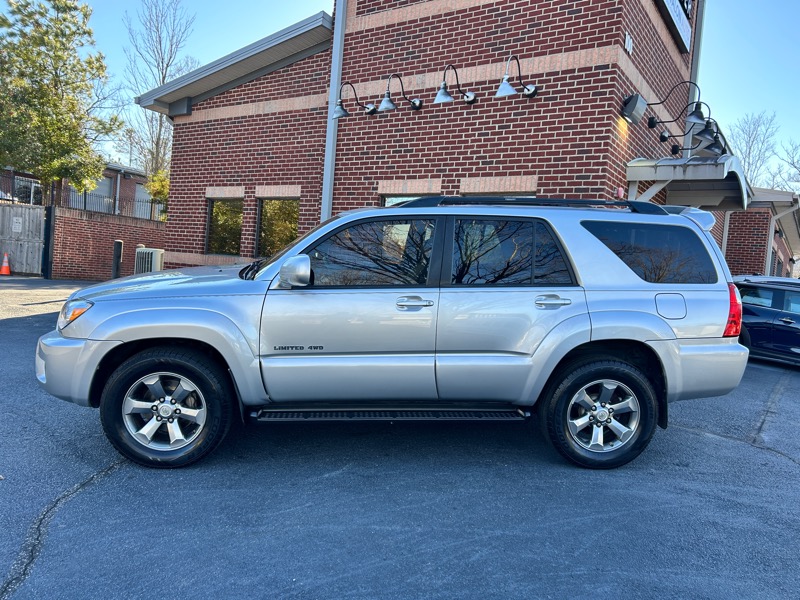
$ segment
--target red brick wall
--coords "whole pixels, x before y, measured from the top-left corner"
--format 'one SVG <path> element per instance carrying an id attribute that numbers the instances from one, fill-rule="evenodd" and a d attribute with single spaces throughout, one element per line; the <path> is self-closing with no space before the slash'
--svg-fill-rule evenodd
<path id="1" fill-rule="evenodd" d="M 463 178 L 518 176 L 538 179 L 538 195 L 613 198 L 619 186 L 628 189 L 624 165 L 633 158 L 669 156 L 669 145 L 658 142 L 658 131 L 648 130 L 645 121 L 630 127 L 618 116 L 624 98 L 640 90 L 651 102 L 688 76 L 690 56 L 680 54 L 652 0 L 467 0 L 457 3 L 434 0 L 351 0 L 342 79 L 354 83 L 363 102 L 379 102 L 389 73 L 400 73 L 408 85 L 406 95 L 424 99 L 424 109 L 413 113 L 402 98 L 397 80 L 391 83 L 398 110 L 367 117 L 356 110 L 349 89 L 343 96 L 352 117 L 339 120 L 333 212 L 379 203 L 379 182 L 426 179 L 441 180 L 441 194 L 459 194 Z M 245 206 L 241 255 L 253 256 L 256 236 L 256 185 L 301 185 L 301 232 L 319 220 L 331 54 L 328 50 L 197 104 L 191 116 L 176 118 L 167 250 L 203 253 L 205 245 L 208 187 L 244 187 Z M 536 72 L 523 72 L 523 79 L 540 87 L 537 98 L 493 98 L 509 54 L 517 54 L 526 64 L 549 65 Z M 478 94 L 479 102 L 469 107 L 459 100 L 451 73 L 448 79 L 456 103 L 432 105 L 445 64 L 452 63 L 459 69 L 462 87 Z M 671 118 L 685 106 L 689 89 L 678 89 L 664 108 L 647 113 Z M 634 37 L 633 55 L 622 54 L 626 31 Z M 483 75 L 465 79 L 464 70 Z M 633 82 L 643 80 L 647 93 Z"/>
<path id="2" fill-rule="evenodd" d="M 380 202 L 377 181 L 401 179 L 440 179 L 442 194 L 458 194 L 461 178 L 512 175 L 536 175 L 539 196 L 614 197 L 620 186 L 627 190 L 626 163 L 633 158 L 669 156 L 669 145 L 658 142 L 658 132 L 646 128 L 646 119 L 631 127 L 618 116 L 624 99 L 638 90 L 621 66 L 613 62 L 522 75 L 525 80 L 540 86 L 537 98 L 493 98 L 503 73 L 502 63 L 512 52 L 523 59 L 585 52 L 601 48 L 622 49 L 626 30 L 634 37 L 634 50 L 630 60 L 655 92 L 665 95 L 674 84 L 688 78 L 690 55 L 681 55 L 654 6 L 641 0 L 541 1 L 502 0 L 474 5 L 466 1 L 460 10 L 346 33 L 343 78 L 362 88 L 393 72 L 422 81 L 425 74 L 440 71 L 448 61 L 460 69 L 499 63 L 497 75 L 489 80 L 471 81 L 461 76 L 461 87 L 475 92 L 480 100 L 470 107 L 459 101 L 452 77 L 449 81 L 456 103 L 433 105 L 436 88 L 405 89 L 409 97 L 421 97 L 427 104 L 420 112 L 410 112 L 394 80 L 391 87 L 399 110 L 370 117 L 360 115 L 339 121 L 333 212 Z M 405 7 L 407 3 L 390 0 L 358 1 L 356 15 Z M 685 105 L 689 87 L 683 86 L 670 99 L 667 108 L 677 115 Z M 464 42 L 463 32 L 469 32 L 468 44 Z"/>
<path id="3" fill-rule="evenodd" d="M 300 231 L 308 230 L 319 221 L 327 112 L 326 98 L 330 67 L 330 51 L 326 51 L 211 98 L 193 107 L 193 116 L 175 119 L 173 143 L 167 250 L 203 253 L 205 247 L 208 204 L 205 193 L 208 187 L 244 187 L 244 211 L 241 256 L 252 257 L 255 251 L 257 202 L 254 189 L 260 185 L 297 185 L 301 186 L 300 205 Z M 319 96 L 313 107 L 251 115 L 237 116 L 231 111 L 241 104 L 256 102 L 283 102 L 289 107 L 301 90 L 310 96 Z"/>
<path id="4" fill-rule="evenodd" d="M 767 235 L 769 231 L 769 225 L 772 214 L 769 209 L 751 209 L 744 211 L 733 212 L 730 223 L 730 229 L 726 252 L 726 259 L 733 275 L 752 274 L 764 274 L 764 269 L 767 250 Z"/>
<path id="5" fill-rule="evenodd" d="M 118 239 L 123 240 L 123 260 L 121 276 L 130 275 L 134 273 L 135 250 L 137 243 L 152 248 L 164 248 L 166 239 L 166 223 L 56 207 L 55 212 L 55 224 L 52 273 L 52 279 L 78 279 L 100 281 L 111 279 L 112 273 L 112 264 L 114 241 Z"/>

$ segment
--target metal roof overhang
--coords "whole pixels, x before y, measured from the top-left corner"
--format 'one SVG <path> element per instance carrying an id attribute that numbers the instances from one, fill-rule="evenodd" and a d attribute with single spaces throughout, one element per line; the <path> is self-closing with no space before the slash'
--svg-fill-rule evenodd
<path id="1" fill-rule="evenodd" d="M 628 163 L 626 173 L 634 195 L 639 182 L 652 182 L 652 187 L 639 197 L 640 200 L 649 200 L 663 188 L 666 192 L 666 204 L 675 205 L 692 206 L 706 210 L 729 211 L 746 209 L 754 193 L 747 182 L 743 168 L 737 157 L 726 154 L 718 157 L 691 156 L 687 158 L 635 159 Z"/>
<path id="2" fill-rule="evenodd" d="M 795 257 L 800 253 L 800 205 L 800 197 L 796 192 L 759 188 L 753 188 L 754 194 L 750 206 L 754 208 L 765 207 L 770 208 L 776 217 L 790 250 Z"/>
<path id="3" fill-rule="evenodd" d="M 249 45 L 135 98 L 135 102 L 144 108 L 172 116 L 191 114 L 192 105 L 246 82 L 289 65 L 302 59 L 327 49 L 331 44 L 333 21 L 329 14 L 321 12 Z"/>

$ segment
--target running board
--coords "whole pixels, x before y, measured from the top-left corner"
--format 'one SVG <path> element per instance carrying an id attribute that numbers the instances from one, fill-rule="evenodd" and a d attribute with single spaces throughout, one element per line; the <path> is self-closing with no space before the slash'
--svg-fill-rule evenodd
<path id="1" fill-rule="evenodd" d="M 315 421 L 449 421 L 482 420 L 500 421 L 517 420 L 525 420 L 531 413 L 520 408 L 486 409 L 462 409 L 416 408 L 375 410 L 355 409 L 322 410 L 314 408 L 304 409 L 279 409 L 263 408 L 251 412 L 249 417 L 260 422 Z"/>

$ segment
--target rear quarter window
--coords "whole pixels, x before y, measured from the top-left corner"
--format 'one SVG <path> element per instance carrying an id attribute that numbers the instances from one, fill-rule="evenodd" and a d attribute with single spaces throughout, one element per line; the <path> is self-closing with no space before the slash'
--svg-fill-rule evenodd
<path id="1" fill-rule="evenodd" d="M 676 284 L 702 284 L 715 283 L 718 279 L 715 266 L 704 244 L 695 232 L 689 228 L 684 226 L 605 221 L 583 221 L 582 226 L 595 236 L 629 267 L 640 278 L 651 283 Z"/>

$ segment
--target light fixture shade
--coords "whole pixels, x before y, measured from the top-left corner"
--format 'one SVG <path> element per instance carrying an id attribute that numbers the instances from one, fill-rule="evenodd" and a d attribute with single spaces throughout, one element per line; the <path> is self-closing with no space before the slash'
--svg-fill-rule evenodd
<path id="1" fill-rule="evenodd" d="M 725 153 L 725 148 L 721 142 L 720 142 L 718 136 L 714 142 L 702 149 L 706 151 L 717 155 L 721 155 Z"/>
<path id="2" fill-rule="evenodd" d="M 647 108 L 648 104 L 647 102 L 640 94 L 636 93 L 626 98 L 621 111 L 621 115 L 625 120 L 634 125 L 638 124 Z"/>
<path id="3" fill-rule="evenodd" d="M 333 115 L 333 119 L 344 117 L 349 117 L 350 113 L 343 107 L 342 99 L 339 99 L 336 104 Z"/>
<path id="4" fill-rule="evenodd" d="M 713 143 L 717 139 L 716 133 L 713 127 L 709 122 L 705 122 L 705 127 L 700 131 L 693 135 L 697 139 Z"/>
<path id="5" fill-rule="evenodd" d="M 514 88 L 509 82 L 509 76 L 505 75 L 495 95 L 496 98 L 503 97 L 511 96 L 517 94 L 517 92 Z"/>
<path id="6" fill-rule="evenodd" d="M 392 100 L 390 96 L 390 92 L 387 91 L 379 106 L 377 110 L 381 112 L 385 111 L 394 110 L 398 107 Z"/>
<path id="7" fill-rule="evenodd" d="M 433 103 L 436 104 L 443 103 L 452 102 L 455 100 L 452 96 L 448 91 L 446 82 L 442 82 L 442 83 Z"/>
<path id="8" fill-rule="evenodd" d="M 686 122 L 689 124 L 706 124 L 706 119 L 702 111 L 702 107 L 700 103 L 696 103 L 694 109 L 687 115 Z"/>

